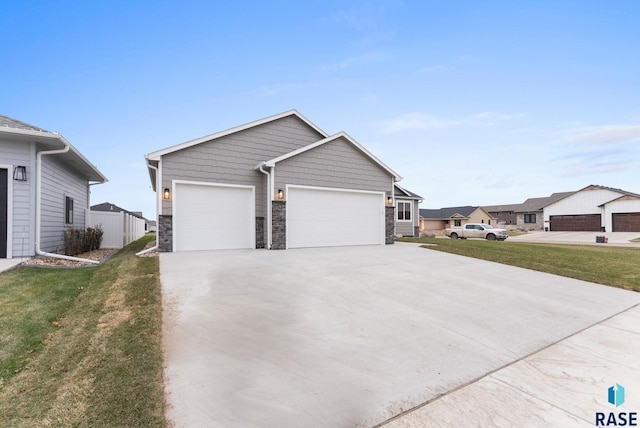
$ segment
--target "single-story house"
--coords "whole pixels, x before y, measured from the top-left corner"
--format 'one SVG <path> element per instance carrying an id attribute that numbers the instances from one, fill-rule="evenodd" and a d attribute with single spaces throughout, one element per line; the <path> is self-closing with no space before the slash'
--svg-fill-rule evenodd
<path id="1" fill-rule="evenodd" d="M 160 251 L 172 251 L 253 248 L 281 249 L 326 246 L 392 244 L 395 226 L 394 184 L 402 178 L 343 131 L 330 136 L 296 111 L 292 110 L 151 153 L 145 156 L 153 190 L 157 192 L 158 214 L 158 243 Z"/>
<path id="2" fill-rule="evenodd" d="M 544 223 L 546 228 L 551 231 L 598 231 L 621 232 L 640 232 L 640 194 L 619 189 L 596 185 L 590 185 L 582 189 L 554 202 L 544 206 Z"/>
<path id="3" fill-rule="evenodd" d="M 63 230 L 70 228 L 85 228 L 90 204 L 90 185 L 107 181 L 106 177 L 60 134 L 54 133 L 0 114 L 0 258 L 30 257 L 37 254 L 63 252 Z"/>
<path id="4" fill-rule="evenodd" d="M 408 190 L 403 188 L 397 184 L 394 185 L 394 196 L 396 203 L 395 234 L 400 236 L 409 237 L 418 237 L 420 232 L 419 227 L 420 222 L 419 216 L 419 204 L 423 201 L 422 197 Z"/>
<path id="5" fill-rule="evenodd" d="M 460 227 L 468 223 L 477 223 L 496 224 L 496 219 L 481 207 L 477 206 L 462 206 L 458 207 L 450 207 L 438 209 L 419 209 L 420 219 L 420 232 L 438 231 L 452 227 Z"/>
<path id="6" fill-rule="evenodd" d="M 496 218 L 498 224 L 507 226 L 514 225 L 519 229 L 524 230 L 543 230 L 544 226 L 543 217 L 543 207 L 575 193 L 576 192 L 558 192 L 546 197 L 530 198 L 520 204 L 483 206 L 484 210 Z"/>

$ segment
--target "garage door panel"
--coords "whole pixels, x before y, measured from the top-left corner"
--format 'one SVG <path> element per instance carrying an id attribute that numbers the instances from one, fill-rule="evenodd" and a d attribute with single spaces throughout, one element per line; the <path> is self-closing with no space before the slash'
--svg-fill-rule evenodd
<path id="1" fill-rule="evenodd" d="M 612 213 L 613 229 L 614 232 L 640 232 L 640 213 Z"/>
<path id="2" fill-rule="evenodd" d="M 176 184 L 174 200 L 175 207 L 174 222 L 174 239 L 176 251 L 195 250 L 254 248 L 254 193 L 253 188 L 189 184 Z"/>
<path id="3" fill-rule="evenodd" d="M 295 248 L 329 246 L 362 245 L 376 245 L 384 243 L 384 195 L 377 193 L 307 188 L 290 187 L 288 191 L 287 212 L 287 248 Z"/>
<path id="4" fill-rule="evenodd" d="M 588 215 L 564 215 L 550 216 L 550 223 L 551 231 L 601 231 L 601 214 L 590 214 Z"/>

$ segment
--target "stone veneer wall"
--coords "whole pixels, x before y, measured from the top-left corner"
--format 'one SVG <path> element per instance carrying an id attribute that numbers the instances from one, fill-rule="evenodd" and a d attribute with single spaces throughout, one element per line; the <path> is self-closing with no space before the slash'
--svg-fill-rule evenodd
<path id="1" fill-rule="evenodd" d="M 385 244 L 394 244 L 395 220 L 395 206 L 385 206 Z"/>
<path id="2" fill-rule="evenodd" d="M 517 224 L 517 228 L 527 230 L 543 230 L 544 226 L 544 216 L 543 212 L 532 212 L 528 213 L 518 213 L 516 222 Z M 525 223 L 524 218 L 525 214 L 536 214 L 536 223 Z"/>
<path id="3" fill-rule="evenodd" d="M 286 249 L 286 201 L 272 201 L 272 245 L 271 249 Z"/>
<path id="4" fill-rule="evenodd" d="M 256 249 L 260 249 L 265 248 L 264 231 L 264 217 L 256 217 L 256 227 L 255 231 Z"/>
<path id="5" fill-rule="evenodd" d="M 160 252 L 170 252 L 173 250 L 172 243 L 172 215 L 160 215 L 159 220 L 157 236 L 157 242 Z"/>

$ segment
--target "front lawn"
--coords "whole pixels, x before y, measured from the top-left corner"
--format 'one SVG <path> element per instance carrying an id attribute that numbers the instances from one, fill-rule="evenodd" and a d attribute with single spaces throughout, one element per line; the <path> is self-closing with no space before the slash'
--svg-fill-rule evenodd
<path id="1" fill-rule="evenodd" d="M 157 258 L 137 258 L 134 253 L 155 237 L 151 235 L 132 243 L 98 267 L 63 269 L 21 267 L 0 275 L 0 310 L 2 314 L 0 325 L 0 426 L 22 427 L 43 426 L 114 426 L 165 427 L 162 369 L 160 289 Z"/>
<path id="2" fill-rule="evenodd" d="M 602 284 L 636 291 L 640 291 L 640 248 L 634 248 L 607 246 L 588 246 L 510 242 L 509 241 L 499 242 L 479 240 L 459 240 L 428 238 L 403 238 L 399 241 L 424 243 L 427 249 L 440 251 L 497 262 Z"/>

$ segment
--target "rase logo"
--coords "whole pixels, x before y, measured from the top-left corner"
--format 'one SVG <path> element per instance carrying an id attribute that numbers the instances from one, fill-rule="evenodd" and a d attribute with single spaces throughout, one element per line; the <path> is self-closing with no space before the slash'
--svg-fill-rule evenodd
<path id="1" fill-rule="evenodd" d="M 638 426 L 637 421 L 637 412 L 617 412 L 619 413 L 611 412 L 607 413 L 601 412 L 596 412 L 596 419 L 595 426 Z M 625 403 L 625 388 L 621 385 L 617 383 L 615 385 L 608 388 L 607 395 L 607 402 L 616 407 L 616 408 Z"/>

